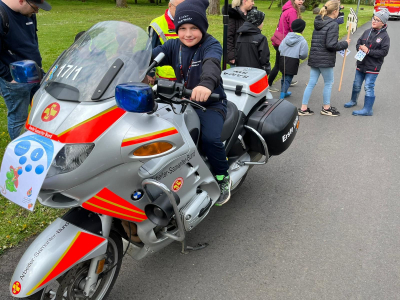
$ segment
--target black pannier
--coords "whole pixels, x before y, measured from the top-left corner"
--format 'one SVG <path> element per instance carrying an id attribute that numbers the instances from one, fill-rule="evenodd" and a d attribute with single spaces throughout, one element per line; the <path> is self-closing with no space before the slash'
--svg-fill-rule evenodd
<path id="1" fill-rule="evenodd" d="M 298 117 L 297 108 L 292 104 L 286 100 L 282 99 L 274 99 L 270 100 L 266 100 L 252 110 L 249 115 L 247 125 L 257 130 L 263 137 L 267 143 L 268 149 L 270 155 L 278 155 L 284 152 L 291 144 L 297 132 L 298 126 Z M 250 149 L 265 155 L 262 144 L 258 138 L 254 133 L 248 132 L 247 136 L 250 136 Z"/>

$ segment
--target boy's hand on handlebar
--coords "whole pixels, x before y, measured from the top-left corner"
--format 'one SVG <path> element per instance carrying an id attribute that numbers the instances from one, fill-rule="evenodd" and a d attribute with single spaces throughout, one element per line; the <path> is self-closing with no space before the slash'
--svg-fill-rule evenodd
<path id="1" fill-rule="evenodd" d="M 207 101 L 210 96 L 212 92 L 212 91 L 207 88 L 203 86 L 197 86 L 197 87 L 193 89 L 192 94 L 190 100 L 199 102 L 203 102 Z"/>

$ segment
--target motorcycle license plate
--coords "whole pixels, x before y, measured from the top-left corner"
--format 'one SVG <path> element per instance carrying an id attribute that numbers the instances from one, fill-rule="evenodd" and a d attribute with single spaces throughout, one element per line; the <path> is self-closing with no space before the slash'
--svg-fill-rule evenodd
<path id="1" fill-rule="evenodd" d="M 31 211 L 33 211 L 36 200 L 47 173 L 54 158 L 58 153 L 60 149 L 64 146 L 63 144 L 38 135 L 31 132 L 26 132 L 10 143 L 6 149 L 1 166 L 0 175 L 0 191 L 3 196 L 9 200 Z"/>

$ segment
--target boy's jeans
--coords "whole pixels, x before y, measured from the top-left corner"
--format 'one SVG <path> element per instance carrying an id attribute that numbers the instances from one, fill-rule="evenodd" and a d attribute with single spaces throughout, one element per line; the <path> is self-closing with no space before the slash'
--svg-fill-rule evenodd
<path id="1" fill-rule="evenodd" d="M 288 90 L 293 79 L 294 75 L 284 75 L 281 80 L 281 92 L 286 93 L 287 93 Z"/>
<path id="2" fill-rule="evenodd" d="M 321 73 L 324 80 L 323 100 L 323 104 L 326 105 L 330 105 L 330 100 L 332 87 L 334 82 L 334 72 L 333 68 L 315 68 L 311 67 L 310 76 L 310 78 L 307 86 L 304 92 L 302 103 L 304 105 L 308 105 L 308 102 L 311 95 L 312 91 L 316 84 Z"/>
<path id="3" fill-rule="evenodd" d="M 367 97 L 375 97 L 374 90 L 375 82 L 378 76 L 378 74 L 373 74 L 360 72 L 359 70 L 356 70 L 355 77 L 353 85 L 352 96 L 351 101 L 353 102 L 357 102 L 361 89 L 363 82 L 365 79 L 365 83 L 364 87 L 365 91 Z"/>
<path id="4" fill-rule="evenodd" d="M 8 130 L 11 140 L 13 140 L 19 136 L 22 128 L 27 120 L 28 114 L 28 109 L 33 95 L 38 89 L 40 85 L 37 83 L 30 84 L 20 83 L 11 83 L 7 81 L 0 77 L 0 85 L 1 93 L 4 99 L 8 111 L 7 115 L 8 123 Z"/>

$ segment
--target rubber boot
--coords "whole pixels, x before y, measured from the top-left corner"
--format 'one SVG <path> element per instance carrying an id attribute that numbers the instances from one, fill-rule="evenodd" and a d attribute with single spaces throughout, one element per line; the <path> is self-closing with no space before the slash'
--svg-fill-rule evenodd
<path id="1" fill-rule="evenodd" d="M 359 92 L 352 91 L 352 93 L 351 100 L 348 102 L 344 104 L 345 109 L 346 108 L 349 108 L 355 106 L 357 104 L 357 100 L 359 93 Z M 353 100 L 354 99 L 356 100 Z"/>
<path id="2" fill-rule="evenodd" d="M 291 94 L 291 92 L 286 92 L 288 93 L 281 92 L 280 95 L 280 99 L 283 99 L 289 97 Z"/>
<path id="3" fill-rule="evenodd" d="M 375 97 L 367 96 L 365 96 L 364 106 L 362 110 L 355 111 L 354 110 L 352 114 L 354 115 L 367 116 L 371 116 L 373 115 L 373 111 L 372 109 L 375 99 Z"/>

